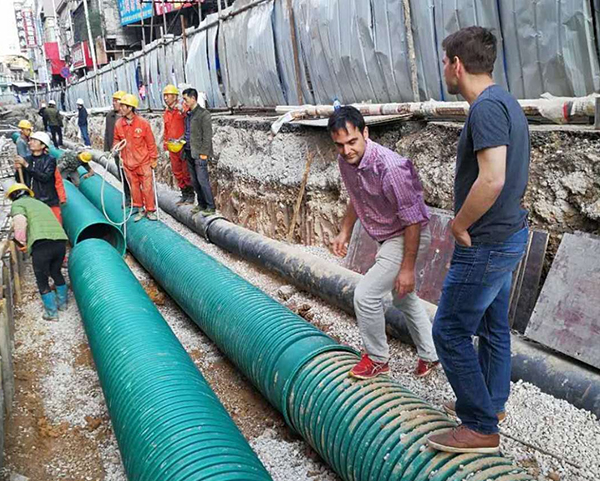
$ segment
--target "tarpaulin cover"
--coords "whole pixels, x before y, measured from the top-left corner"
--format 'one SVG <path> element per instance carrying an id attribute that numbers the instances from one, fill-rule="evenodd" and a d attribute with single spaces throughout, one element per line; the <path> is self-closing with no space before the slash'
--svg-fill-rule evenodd
<path id="1" fill-rule="evenodd" d="M 402 4 L 402 0 L 294 0 L 294 8 L 303 58 L 310 76 L 316 102 L 331 104 L 336 98 L 345 103 L 364 101 L 382 102 L 399 101 L 408 101 L 413 99 Z"/>
<path id="2" fill-rule="evenodd" d="M 216 25 L 208 29 L 203 30 L 191 36 L 188 42 L 188 55 L 185 67 L 186 82 L 194 87 L 198 90 L 206 93 L 209 107 L 226 107 L 225 101 L 221 92 L 219 85 L 216 66 L 216 39 L 218 30 L 218 26 Z M 217 18 L 217 14 L 207 16 L 202 25 L 213 22 Z"/>
<path id="3" fill-rule="evenodd" d="M 221 63 L 228 69 L 226 90 L 229 106 L 275 106 L 286 102 L 284 98 L 276 61 L 274 34 L 272 21 L 273 7 L 273 2 L 267 2 L 250 9 L 231 18 L 223 23 L 223 31 L 219 37 L 219 42 L 225 42 L 224 50 L 225 56 L 220 56 Z M 233 4 L 232 9 L 237 9 L 251 1 L 249 0 L 238 0 Z"/>
<path id="4" fill-rule="evenodd" d="M 494 80 L 520 98 L 537 98 L 546 91 L 555 96 L 584 96 L 600 90 L 600 68 L 598 59 L 600 19 L 600 0 L 422 0 L 409 0 L 420 100 L 455 100 L 446 92 L 442 63 L 444 53 L 441 45 L 446 36 L 465 26 L 480 25 L 493 29 L 499 41 Z M 92 108 L 109 105 L 111 91 L 116 88 L 139 95 L 139 85 L 145 84 L 147 99 L 141 99 L 141 107 L 162 108 L 162 88 L 169 83 L 188 83 L 207 94 L 209 107 L 270 106 L 298 103 L 295 65 L 287 0 L 271 0 L 232 16 L 230 14 L 248 5 L 251 0 L 239 0 L 223 11 L 222 32 L 214 14 L 205 19 L 203 25 L 215 23 L 209 29 L 189 34 L 186 64 L 181 37 L 164 45 L 157 41 L 126 59 L 113 62 L 96 76 L 90 74 L 67 89 L 65 101 L 67 109 L 74 110 L 76 99 L 80 97 Z M 292 0 L 303 103 L 332 103 L 336 97 L 343 103 L 360 102 L 380 103 L 410 101 L 414 99 L 403 0 Z M 60 90 L 32 94 L 36 106 L 43 99 L 60 101 Z"/>
<path id="5" fill-rule="evenodd" d="M 503 28 L 507 53 L 506 58 L 506 67 L 511 91 L 519 98 L 536 98 L 546 92 L 559 96 L 584 96 L 598 90 L 600 86 L 598 56 L 595 43 L 592 11 L 589 0 L 539 0 L 532 2 L 525 2 L 517 0 L 500 0 L 501 21 Z"/>

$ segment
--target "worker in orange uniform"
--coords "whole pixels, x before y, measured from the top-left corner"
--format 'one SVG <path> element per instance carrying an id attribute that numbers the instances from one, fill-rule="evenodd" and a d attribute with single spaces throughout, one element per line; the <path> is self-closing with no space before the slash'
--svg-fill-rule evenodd
<path id="1" fill-rule="evenodd" d="M 189 204 L 193 204 L 195 194 L 191 182 L 187 166 L 187 161 L 183 159 L 182 155 L 185 142 L 183 138 L 185 133 L 185 111 L 183 106 L 178 102 L 179 90 L 175 85 L 169 84 L 163 90 L 163 95 L 166 106 L 163 116 L 164 126 L 163 146 L 165 151 L 169 153 L 172 169 L 174 175 L 178 186 L 181 191 L 181 198 L 177 203 L 178 205 Z"/>
<path id="2" fill-rule="evenodd" d="M 157 221 L 155 198 L 153 184 L 153 169 L 157 167 L 158 152 L 153 134 L 149 123 L 137 114 L 136 110 L 139 104 L 138 98 L 131 94 L 125 94 L 120 101 L 120 109 L 121 117 L 117 121 L 115 126 L 113 147 L 125 139 L 126 143 L 121 152 L 121 158 L 125 172 L 131 188 L 132 206 L 138 211 L 133 221 L 138 222 L 146 216 L 148 220 Z"/>

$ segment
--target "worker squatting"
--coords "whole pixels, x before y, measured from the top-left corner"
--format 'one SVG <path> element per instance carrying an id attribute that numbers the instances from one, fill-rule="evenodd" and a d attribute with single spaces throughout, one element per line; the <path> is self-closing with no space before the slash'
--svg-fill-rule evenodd
<path id="1" fill-rule="evenodd" d="M 334 254 L 345 257 L 354 225 L 358 219 L 368 234 L 380 244 L 375 263 L 358 284 L 354 296 L 354 305 L 365 353 L 348 374 L 360 380 L 389 374 L 389 350 L 385 330 L 383 299 L 392 292 L 394 305 L 404 313 L 419 357 L 414 373 L 420 378 L 428 375 L 441 364 L 457 398 L 443 408 L 463 421 L 457 428 L 428 437 L 430 448 L 457 453 L 496 453 L 499 449 L 498 423 L 503 421 L 510 388 L 510 334 L 508 312 L 512 274 L 523 255 L 528 239 L 527 211 L 521 207 L 528 180 L 530 153 L 528 122 L 515 98 L 491 80 L 497 52 L 496 38 L 487 28 L 467 27 L 444 39 L 443 73 L 449 94 L 461 94 L 471 106 L 458 146 L 455 185 L 455 216 L 451 227 L 456 244 L 433 326 L 415 292 L 415 267 L 419 253 L 427 249 L 431 236 L 428 225 L 430 217 L 418 175 L 411 161 L 372 141 L 361 113 L 354 107 L 337 105 L 327 127 L 337 151 L 340 174 L 350 197 L 339 234 L 331 243 Z M 48 154 L 49 136 L 43 132 L 31 133 L 31 125 L 23 121 L 16 165 L 22 181 L 7 191 L 12 201 L 16 240 L 32 253 L 36 277 L 46 310 L 45 318 L 54 319 L 57 308 L 66 305 L 66 289 L 60 270 L 66 236 L 60 227 L 60 204 L 69 201 L 60 195 L 61 176 L 55 173 L 75 172 L 79 163 L 86 166 L 90 156 L 82 151 L 61 169 Z M 183 105 L 179 101 L 179 90 L 171 85 L 165 87 L 164 142 L 181 195 L 180 203 L 193 203 L 194 193 L 198 202 L 194 210 L 208 216 L 216 212 L 206 167 L 213 154 L 210 114 L 198 104 L 198 92 L 190 87 L 183 91 Z M 137 114 L 138 98 L 120 91 L 113 95 L 113 110 L 106 118 L 105 150 L 112 148 L 116 163 L 122 164 L 133 207 L 138 211 L 134 221 L 156 220 L 151 170 L 157 166 L 158 152 L 149 124 Z M 58 297 L 58 305 L 48 287 L 48 275 L 54 278 Z M 479 349 L 476 353 L 471 338 L 479 335 Z M 56 123 L 54 111 L 48 121 Z"/>

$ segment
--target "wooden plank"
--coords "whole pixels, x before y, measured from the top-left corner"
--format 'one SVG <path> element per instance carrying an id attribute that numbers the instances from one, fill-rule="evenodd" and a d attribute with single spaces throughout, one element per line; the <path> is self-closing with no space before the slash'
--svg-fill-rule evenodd
<path id="1" fill-rule="evenodd" d="M 529 231 L 528 242 L 523 257 L 519 263 L 513 274 L 509 304 L 509 315 L 508 313 L 510 327 L 513 328 L 514 319 L 516 312 L 518 301 L 523 283 L 525 269 L 529 259 L 533 232 Z"/>
<path id="2" fill-rule="evenodd" d="M 307 151 L 307 158 L 305 166 L 305 170 L 296 201 L 293 212 L 293 214 L 288 233 L 287 237 L 287 241 L 291 243 L 293 239 L 299 212 L 301 206 L 309 176 L 311 166 L 314 158 L 314 153 L 311 151 Z"/>
<path id="3" fill-rule="evenodd" d="M 11 257 L 13 267 L 12 274 L 14 280 L 15 292 L 15 305 L 20 305 L 22 302 L 21 274 L 21 264 L 16 247 L 14 242 L 10 242 L 10 246 L 9 246 Z"/>
<path id="4" fill-rule="evenodd" d="M 600 237 L 583 234 L 564 234 L 563 238 L 526 330 L 526 336 L 540 343 L 597 368 L 600 368 L 600 283 Z"/>
<path id="5" fill-rule="evenodd" d="M 6 303 L 3 299 L 0 303 L 0 350 L 2 381 L 2 385 L 4 393 L 4 404 L 6 413 L 10 414 L 12 407 L 12 402 L 14 395 L 14 368 L 12 354 L 12 346 L 8 318 L 6 311 Z"/>
<path id="6" fill-rule="evenodd" d="M 2 259 L 2 263 L 1 268 L 2 268 L 3 290 L 3 298 L 6 302 L 6 310 L 9 321 L 11 335 L 11 339 L 14 340 L 15 325 L 14 324 L 14 292 L 13 281 L 10 275 L 10 256 L 9 256 Z"/>
<path id="7" fill-rule="evenodd" d="M 534 230 L 531 237 L 527 260 L 523 274 L 521 285 L 519 290 L 519 294 L 515 300 L 511 324 L 512 328 L 522 334 L 524 334 L 528 325 L 540 291 L 540 285 L 542 274 L 546 259 L 546 253 L 550 235 L 546 232 Z"/>

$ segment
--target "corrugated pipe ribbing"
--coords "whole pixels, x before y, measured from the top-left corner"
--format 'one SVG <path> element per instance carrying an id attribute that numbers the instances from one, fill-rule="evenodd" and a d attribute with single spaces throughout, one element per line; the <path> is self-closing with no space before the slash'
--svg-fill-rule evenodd
<path id="1" fill-rule="evenodd" d="M 117 251 L 106 242 L 95 238 L 78 243 L 72 251 L 69 262 L 71 284 L 81 314 L 128 478 L 133 481 L 267 480 L 271 478 L 199 371 Z"/>
<path id="2" fill-rule="evenodd" d="M 356 381 L 348 377 L 348 371 L 358 359 L 357 354 L 342 346 L 219 263 L 163 224 L 145 220 L 128 224 L 128 246 L 132 253 L 170 295 L 283 415 L 287 423 L 303 437 L 343 479 L 355 481 L 430 480 L 484 480 L 520 481 L 533 479 L 502 456 L 477 455 L 459 455 L 437 452 L 426 447 L 426 436 L 455 425 L 449 418 L 392 380 Z M 110 216 L 119 216 L 120 194 L 112 187 L 106 187 L 105 203 Z M 82 182 L 81 191 L 98 207 L 100 182 L 92 177 Z"/>
<path id="3" fill-rule="evenodd" d="M 105 219 L 105 218 L 87 198 L 70 182 L 65 179 L 64 183 L 67 196 L 67 203 L 61 207 L 63 219 L 63 226 L 73 246 L 84 240 L 91 238 L 103 239 L 114 247 L 121 255 L 125 254 L 126 248 L 124 238 L 121 230 L 116 227 Z"/>

